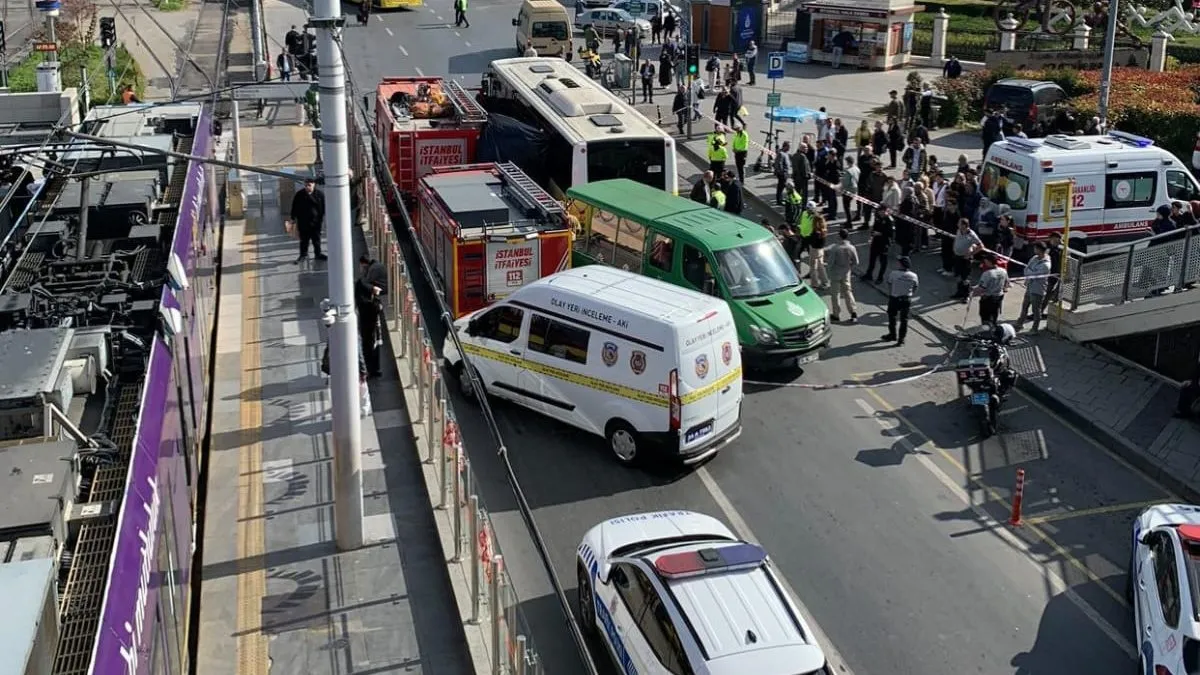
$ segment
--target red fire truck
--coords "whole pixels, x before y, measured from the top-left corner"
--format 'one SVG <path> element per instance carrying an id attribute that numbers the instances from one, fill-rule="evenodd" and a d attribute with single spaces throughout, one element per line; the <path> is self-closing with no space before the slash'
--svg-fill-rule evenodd
<path id="1" fill-rule="evenodd" d="M 572 234 L 564 207 L 512 163 L 499 163 L 434 169 L 419 181 L 417 189 L 417 214 L 414 221 L 419 241 L 442 281 L 455 319 L 505 297 L 519 288 L 539 278 L 566 269 L 570 264 Z"/>
<path id="2" fill-rule="evenodd" d="M 436 168 L 463 165 L 474 161 L 477 140 L 487 120 L 487 113 L 457 81 L 436 77 L 395 77 L 383 79 L 377 88 L 376 133 L 386 152 L 391 175 L 411 208 L 418 180 Z"/>

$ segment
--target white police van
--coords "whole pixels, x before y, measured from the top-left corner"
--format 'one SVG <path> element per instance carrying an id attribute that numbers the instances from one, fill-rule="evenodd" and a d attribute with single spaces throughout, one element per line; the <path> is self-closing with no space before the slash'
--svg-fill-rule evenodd
<path id="1" fill-rule="evenodd" d="M 459 319 L 454 327 L 468 356 L 465 362 L 452 339 L 445 340 L 442 353 L 448 369 L 455 373 L 465 394 L 475 394 L 468 368 L 473 369 L 486 394 L 506 399 L 605 438 L 618 461 L 630 465 L 641 458 L 645 450 L 660 449 L 688 464 L 700 462 L 737 438 L 741 433 L 742 363 L 731 311 L 723 300 L 616 268 L 596 265 L 566 270 L 526 285 L 496 304 Z"/>
<path id="2" fill-rule="evenodd" d="M 1158 504 L 1145 509 L 1134 521 L 1132 550 L 1127 596 L 1133 609 L 1141 672 L 1159 675 L 1191 675 L 1200 672 L 1200 572 L 1197 563 L 1200 559 L 1200 507 L 1184 504 Z"/>
<path id="3" fill-rule="evenodd" d="M 1131 240 L 1147 236 L 1157 208 L 1174 200 L 1190 201 L 1200 198 L 1200 189 L 1186 164 L 1148 138 L 1115 131 L 1102 136 L 1077 136 L 1053 135 L 1040 139 L 1011 138 L 994 143 L 987 153 L 980 178 L 980 190 L 989 203 L 1011 207 L 1019 249 L 1027 242 L 1043 239 L 1052 231 L 1062 231 L 1063 222 L 1055 218 L 1063 205 L 1047 203 L 1046 183 L 1072 179 L 1070 244 L 1084 250 L 1089 242 L 1100 244 Z"/>
<path id="4" fill-rule="evenodd" d="M 588 530 L 577 551 L 578 615 L 583 630 L 601 639 L 623 675 L 829 675 L 833 673 L 814 634 L 789 596 L 761 547 L 739 540 L 723 523 L 711 517 L 689 511 L 664 511 L 613 518 Z"/>

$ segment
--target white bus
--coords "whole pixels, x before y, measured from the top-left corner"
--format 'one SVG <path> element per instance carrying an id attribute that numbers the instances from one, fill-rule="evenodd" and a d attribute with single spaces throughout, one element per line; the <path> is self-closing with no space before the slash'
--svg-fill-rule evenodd
<path id="1" fill-rule="evenodd" d="M 492 61 L 483 76 L 482 99 L 489 112 L 499 112 L 541 129 L 549 138 L 543 165 L 549 177 L 549 191 L 561 199 L 569 186 L 616 178 L 626 178 L 677 194 L 676 149 L 674 139 L 632 106 L 560 58 L 529 57 Z"/>

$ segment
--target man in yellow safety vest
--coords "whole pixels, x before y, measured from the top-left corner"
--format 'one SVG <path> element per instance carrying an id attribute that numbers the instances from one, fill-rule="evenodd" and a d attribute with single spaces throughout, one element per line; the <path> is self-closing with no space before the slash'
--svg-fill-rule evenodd
<path id="1" fill-rule="evenodd" d="M 800 215 L 798 224 L 797 233 L 799 237 L 799 248 L 796 257 L 809 249 L 814 229 L 814 219 L 818 209 L 817 203 L 809 201 Z"/>
<path id="2" fill-rule="evenodd" d="M 714 131 L 707 136 L 707 157 L 710 163 L 710 169 L 716 177 L 723 174 L 726 162 L 728 158 L 728 143 L 722 126 L 718 124 L 714 126 Z"/>
<path id="3" fill-rule="evenodd" d="M 745 184 L 744 167 L 745 167 L 749 146 L 749 134 L 743 126 L 735 124 L 732 140 L 732 146 L 737 174 L 739 183 Z"/>

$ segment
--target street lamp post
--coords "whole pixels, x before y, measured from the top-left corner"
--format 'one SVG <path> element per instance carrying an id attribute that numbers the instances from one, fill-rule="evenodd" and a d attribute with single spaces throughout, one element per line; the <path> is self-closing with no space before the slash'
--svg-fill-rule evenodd
<path id="1" fill-rule="evenodd" d="M 1108 130 L 1108 111 L 1110 98 L 1112 73 L 1115 59 L 1115 44 L 1119 21 L 1119 0 L 1110 0 L 1108 7 L 1108 18 L 1101 77 L 1099 91 L 1098 114 L 1100 121 L 1101 129 Z"/>

